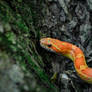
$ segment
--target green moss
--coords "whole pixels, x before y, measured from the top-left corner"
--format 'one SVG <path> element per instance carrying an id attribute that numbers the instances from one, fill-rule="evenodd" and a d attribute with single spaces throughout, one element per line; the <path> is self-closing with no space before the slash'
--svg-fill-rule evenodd
<path id="1" fill-rule="evenodd" d="M 44 89 L 39 92 L 57 92 L 58 89 L 57 89 L 55 85 L 50 82 L 48 77 L 46 73 L 45 73 L 43 68 L 44 66 L 43 62 L 40 56 L 37 51 L 36 47 L 37 43 L 36 45 L 38 39 L 36 35 L 40 35 L 40 32 L 38 32 L 37 26 L 35 26 L 37 23 L 37 13 L 31 13 L 33 12 L 31 6 L 35 6 L 34 5 L 30 5 L 29 7 L 29 3 L 25 2 L 25 3 L 21 1 L 23 0 L 12 1 L 14 0 L 10 1 L 6 0 L 7 1 L 1 1 L 0 4 L 0 20 L 4 29 L 3 28 L 4 32 L 2 34 L 0 31 L 0 50 L 1 50 L 7 53 L 10 57 L 11 58 L 15 60 L 15 62 L 20 64 L 20 67 L 24 67 L 22 68 L 31 75 L 32 74 L 35 79 L 35 81 L 39 81 L 41 83 L 36 84 L 38 89 Z M 36 90 L 36 88 L 33 89 L 29 86 L 30 91 L 34 90 L 35 92 Z M 24 89 L 23 88 L 19 90 L 23 90 L 20 92 L 23 92 Z M 31 80 L 30 75 L 29 77 L 29 81 Z M 25 80 L 25 82 L 28 80 L 25 78 L 24 82 Z M 31 82 L 30 81 L 29 84 L 27 85 L 31 85 Z M 29 0 L 30 4 L 32 3 Z M 45 87 L 48 86 L 48 88 Z M 33 39 L 34 37 L 34 41 Z M 26 72 L 25 75 L 26 76 Z"/>

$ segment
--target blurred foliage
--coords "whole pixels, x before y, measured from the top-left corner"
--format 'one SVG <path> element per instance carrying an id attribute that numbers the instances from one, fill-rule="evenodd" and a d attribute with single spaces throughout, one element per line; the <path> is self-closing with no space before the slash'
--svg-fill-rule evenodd
<path id="1" fill-rule="evenodd" d="M 37 12 L 36 12 L 34 7 L 35 5 L 35 0 L 33 1 L 27 0 L 4 0 L 0 1 L 0 53 L 5 52 L 9 58 L 8 58 L 9 60 L 13 59 L 16 64 L 19 64 L 22 69 L 22 72 L 24 72 L 24 80 L 28 90 L 27 91 L 24 89 L 26 89 L 24 85 L 21 84 L 21 88 L 19 90 L 21 91 L 15 91 L 15 89 L 14 88 L 14 92 L 29 92 L 29 91 L 36 92 L 57 92 L 58 89 L 57 88 L 54 84 L 51 83 L 47 75 L 43 69 L 44 69 L 44 63 L 43 63 L 41 58 L 39 54 L 36 49 L 36 45 L 37 45 L 39 49 L 39 43 L 38 41 L 40 36 L 39 34 L 39 30 L 37 26 L 35 26 L 35 25 L 39 19 Z M 41 2 L 41 0 L 37 1 L 40 2 Z M 8 86 L 5 88 L 8 89 Z M 27 74 L 28 72 L 29 76 Z M 4 84 L 2 83 L 1 83 L 2 85 Z M 27 79 L 26 77 L 27 75 Z M 34 84 L 35 82 L 35 86 Z"/>

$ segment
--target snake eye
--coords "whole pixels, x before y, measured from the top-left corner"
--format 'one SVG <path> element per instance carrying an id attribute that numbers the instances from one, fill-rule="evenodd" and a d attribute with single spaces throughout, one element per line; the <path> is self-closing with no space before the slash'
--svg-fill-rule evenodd
<path id="1" fill-rule="evenodd" d="M 51 47 L 53 45 L 49 44 L 48 47 Z"/>

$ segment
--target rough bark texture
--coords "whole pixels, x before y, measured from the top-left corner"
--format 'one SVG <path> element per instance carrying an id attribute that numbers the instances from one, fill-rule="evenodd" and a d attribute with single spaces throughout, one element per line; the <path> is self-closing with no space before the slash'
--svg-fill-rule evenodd
<path id="1" fill-rule="evenodd" d="M 57 38 L 64 41 L 70 42 L 80 47 L 83 51 L 87 60 L 87 64 L 92 67 L 92 20 L 91 16 L 92 10 L 92 1 L 90 0 L 82 0 L 84 1 L 78 0 L 1 0 L 0 3 L 0 92 L 92 92 L 92 86 L 88 84 L 83 81 L 77 76 L 72 62 L 66 58 L 62 56 L 57 55 L 53 53 L 48 52 L 41 48 L 39 44 L 39 39 L 43 37 L 50 37 Z M 58 75 L 56 80 L 52 83 L 50 80 L 54 72 L 58 72 Z"/>

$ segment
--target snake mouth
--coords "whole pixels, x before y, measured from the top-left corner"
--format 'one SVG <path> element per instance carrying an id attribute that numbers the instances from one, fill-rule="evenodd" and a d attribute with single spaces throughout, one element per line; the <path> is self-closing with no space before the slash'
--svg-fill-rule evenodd
<path id="1" fill-rule="evenodd" d="M 41 40 L 40 38 L 40 42 L 41 44 L 45 42 L 43 37 Z"/>
<path id="2" fill-rule="evenodd" d="M 40 45 L 43 47 L 48 48 L 49 42 L 48 44 L 48 39 L 47 38 L 43 38 L 41 39 L 40 40 Z"/>
<path id="3" fill-rule="evenodd" d="M 47 48 L 47 44 L 46 46 L 45 41 L 44 39 L 46 38 L 42 38 L 40 41 L 40 46 L 44 48 Z"/>
<path id="4" fill-rule="evenodd" d="M 52 46 L 49 42 L 48 44 L 48 40 L 46 38 L 42 38 L 40 41 L 40 45 L 43 49 L 44 48 L 49 51 L 54 52 L 56 52 L 50 47 Z"/>
<path id="5" fill-rule="evenodd" d="M 41 40 L 40 38 L 40 46 L 42 47 L 46 47 L 45 42 L 43 37 Z"/>

